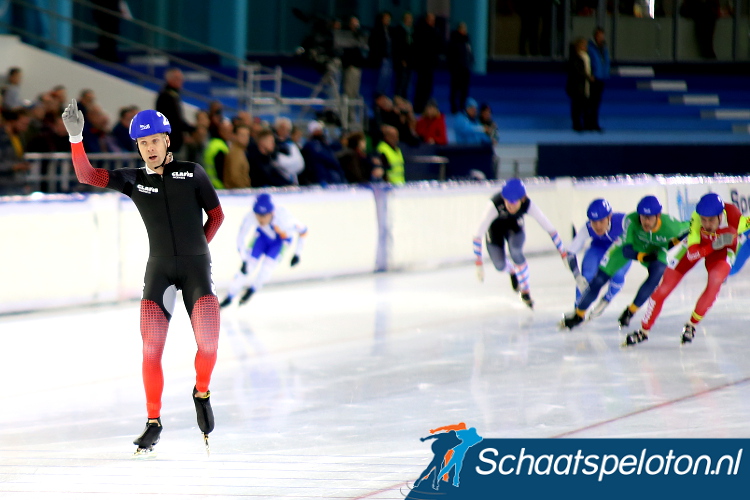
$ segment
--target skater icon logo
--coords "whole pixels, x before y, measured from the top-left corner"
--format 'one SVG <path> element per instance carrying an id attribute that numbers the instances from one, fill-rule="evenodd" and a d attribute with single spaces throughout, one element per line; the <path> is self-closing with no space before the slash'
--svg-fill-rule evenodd
<path id="1" fill-rule="evenodd" d="M 462 422 L 457 424 L 448 425 L 429 430 L 430 435 L 419 439 L 423 442 L 432 440 L 431 449 L 433 456 L 430 462 L 414 481 L 413 487 L 406 497 L 410 500 L 433 498 L 437 495 L 446 500 L 453 498 L 462 498 L 458 492 L 462 477 L 462 470 L 464 474 L 476 475 L 473 470 L 463 470 L 464 461 L 468 451 L 483 440 L 474 427 L 468 427 Z"/>

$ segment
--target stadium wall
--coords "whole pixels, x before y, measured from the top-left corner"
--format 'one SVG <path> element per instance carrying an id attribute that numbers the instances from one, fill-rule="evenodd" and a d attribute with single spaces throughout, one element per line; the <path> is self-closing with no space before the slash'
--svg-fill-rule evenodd
<path id="1" fill-rule="evenodd" d="M 275 203 L 285 206 L 299 221 L 308 226 L 308 237 L 300 265 L 292 269 L 287 264 L 293 253 L 289 250 L 271 280 L 275 283 L 387 271 L 430 269 L 453 264 L 469 263 L 473 259 L 471 241 L 488 198 L 500 189 L 501 182 L 479 183 L 419 183 L 399 188 L 372 189 L 363 187 L 316 188 L 274 192 Z M 0 248 L 0 258 L 4 265 L 0 269 L 0 314 L 77 305 L 87 305 L 139 299 L 148 251 L 147 235 L 137 210 L 129 199 L 116 193 L 99 194 L 39 195 L 0 198 L 0 223 L 7 234 Z M 593 198 L 606 197 L 616 211 L 631 212 L 641 197 L 652 193 L 661 199 L 668 213 L 687 220 L 701 195 L 712 190 L 749 213 L 750 187 L 748 178 L 643 177 L 578 181 L 570 179 L 526 179 L 528 194 L 550 219 L 566 243 L 572 239 L 572 228 L 585 223 L 585 209 Z M 227 218 L 211 245 L 214 281 L 221 292 L 227 286 L 241 264 L 236 248 L 237 231 L 258 190 L 223 192 L 220 197 Z M 528 216 L 526 252 L 530 254 L 553 251 L 549 236 Z"/>

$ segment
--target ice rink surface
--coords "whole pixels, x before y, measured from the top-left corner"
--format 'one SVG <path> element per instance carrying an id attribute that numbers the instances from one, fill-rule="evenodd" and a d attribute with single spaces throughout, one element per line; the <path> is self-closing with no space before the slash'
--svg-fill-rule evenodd
<path id="1" fill-rule="evenodd" d="M 217 429 L 211 434 L 211 457 L 206 457 L 192 402 L 194 342 L 185 309 L 179 301 L 164 353 L 165 387 L 162 418 L 164 427 L 156 459 L 132 460 L 133 441 L 145 424 L 145 405 L 140 372 L 140 345 L 138 303 L 1 317 L 3 404 L 0 413 L 0 499 L 262 498 L 399 499 L 431 458 L 430 443 L 418 441 L 436 427 L 465 421 L 486 438 L 631 438 L 750 438 L 750 291 L 744 271 L 727 282 L 691 345 L 680 346 L 680 331 L 705 283 L 705 271 L 698 265 L 670 297 L 647 343 L 623 350 L 616 320 L 646 274 L 641 268 L 631 270 L 624 289 L 602 317 L 572 332 L 560 332 L 555 323 L 572 308 L 575 281 L 557 256 L 529 257 L 535 311 L 529 311 L 512 291 L 507 277 L 486 266 L 487 280 L 480 285 L 471 266 L 270 286 L 257 293 L 248 305 L 223 311 L 219 356 L 211 387 Z M 630 327 L 637 328 L 643 312 L 639 311 Z"/>

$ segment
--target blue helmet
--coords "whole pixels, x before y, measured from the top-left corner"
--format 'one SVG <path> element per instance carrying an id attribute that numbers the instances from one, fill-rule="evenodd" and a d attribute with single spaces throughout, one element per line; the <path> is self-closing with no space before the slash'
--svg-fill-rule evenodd
<path id="1" fill-rule="evenodd" d="M 610 215 L 612 211 L 611 205 L 604 199 L 599 198 L 592 201 L 587 210 L 587 216 L 589 220 L 595 221 L 603 219 Z"/>
<path id="2" fill-rule="evenodd" d="M 274 211 L 274 206 L 270 195 L 266 193 L 263 193 L 258 195 L 255 202 L 253 206 L 253 212 L 259 215 L 264 215 L 270 213 Z"/>
<path id="3" fill-rule="evenodd" d="M 521 180 L 517 178 L 508 179 L 502 189 L 501 194 L 504 199 L 512 203 L 516 202 L 522 199 L 526 195 L 526 191 L 525 186 Z"/>
<path id="4" fill-rule="evenodd" d="M 141 111 L 134 116 L 130 123 L 129 132 L 131 139 L 136 140 L 139 138 L 160 133 L 171 133 L 171 126 L 168 119 L 161 112 L 151 109 Z"/>
<path id="5" fill-rule="evenodd" d="M 637 212 L 639 215 L 654 216 L 660 214 L 662 210 L 662 206 L 656 197 L 652 195 L 648 195 L 640 200 L 637 206 Z"/>
<path id="6" fill-rule="evenodd" d="M 707 217 L 718 216 L 722 214 L 724 210 L 724 203 L 721 197 L 715 193 L 708 193 L 701 197 L 696 206 L 696 212 L 701 216 Z"/>

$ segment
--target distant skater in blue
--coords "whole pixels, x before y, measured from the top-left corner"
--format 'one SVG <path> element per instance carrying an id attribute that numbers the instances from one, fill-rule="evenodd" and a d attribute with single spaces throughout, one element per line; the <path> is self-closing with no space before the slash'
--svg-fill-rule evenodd
<path id="1" fill-rule="evenodd" d="M 460 482 L 459 478 L 465 455 L 469 448 L 483 440 L 483 438 L 478 435 L 475 428 L 473 427 L 464 430 L 460 430 L 456 432 L 457 437 L 461 439 L 461 443 L 453 448 L 453 454 L 449 461 L 437 475 L 433 481 L 433 489 L 438 490 L 441 477 L 446 474 L 455 466 L 455 471 L 452 483 L 454 487 L 458 487 Z"/>

